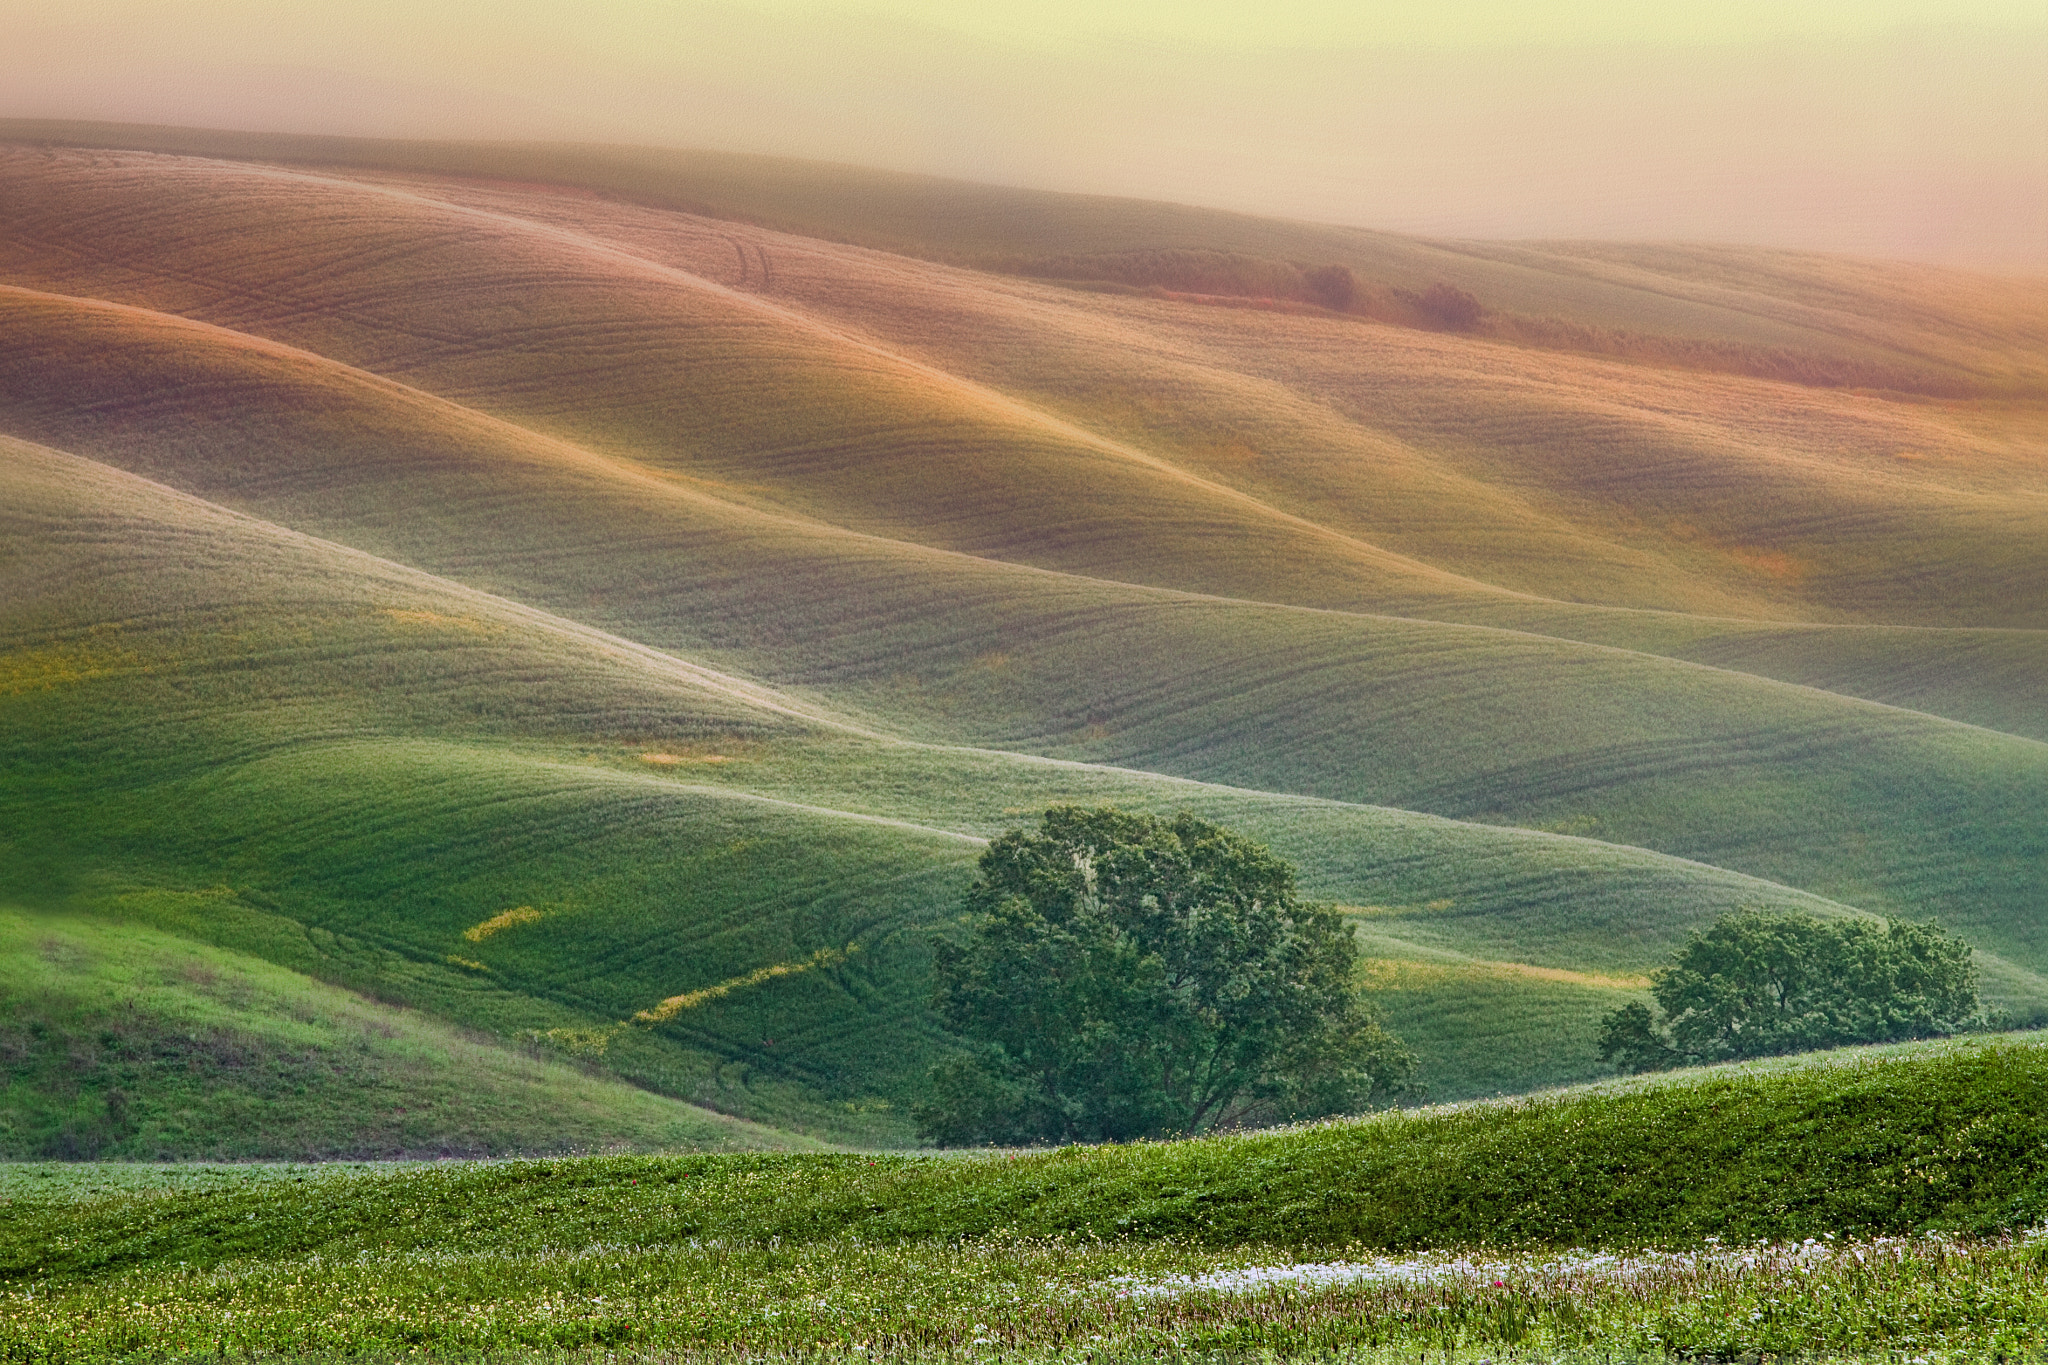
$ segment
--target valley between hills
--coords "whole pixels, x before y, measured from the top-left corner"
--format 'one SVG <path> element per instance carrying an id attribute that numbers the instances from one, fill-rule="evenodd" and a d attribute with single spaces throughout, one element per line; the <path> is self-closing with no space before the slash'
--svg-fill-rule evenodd
<path id="1" fill-rule="evenodd" d="M 930 1014 L 930 932 L 953 917 L 983 842 L 1061 802 L 1202 814 L 1267 842 L 1356 924 L 1368 992 L 1441 1101 L 1597 1079 L 1596 1028 L 1692 931 L 1741 906 L 1938 920 L 1976 946 L 1986 1001 L 2023 1026 L 2048 1019 L 2048 283 L 1784 252 L 1672 245 L 1453 242 L 710 153 L 412 143 L 0 121 L 0 956 L 1 1156 L 347 1157 L 912 1143 L 908 1105 L 948 1042 Z M 1347 308 L 1213 287 L 1330 263 L 1360 281 Z M 1444 326 L 1410 302 L 1438 283 L 1478 301 L 1477 320 Z"/>

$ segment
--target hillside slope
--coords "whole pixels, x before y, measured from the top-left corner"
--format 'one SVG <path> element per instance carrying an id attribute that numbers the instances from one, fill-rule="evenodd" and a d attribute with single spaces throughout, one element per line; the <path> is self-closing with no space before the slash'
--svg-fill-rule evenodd
<path id="1" fill-rule="evenodd" d="M 612 1150 L 755 1149 L 806 1145 L 798 1139 L 592 1075 L 562 1060 L 523 1054 L 483 1037 L 316 982 L 256 958 L 215 949 L 138 924 L 0 907 L 0 1055 L 8 1059 L 0 1089 L 0 1159 L 217 1159 L 474 1156 Z"/>
<path id="2" fill-rule="evenodd" d="M 55 1169 L 0 1166 L 1 1352 L 109 1364 L 142 1355 L 375 1355 L 399 1348 L 439 1358 L 606 1354 L 1046 1360 L 1209 1355 L 1312 1362 L 1340 1354 L 1755 1357 L 2027 1354 L 2041 1347 L 2048 1289 L 2029 1227 L 2044 1209 L 2044 1056 L 2037 1040 L 2000 1039 L 1981 1046 L 1872 1050 L 1769 1073 L 1720 1069 L 1658 1084 L 1221 1138 L 976 1156 L 733 1155 L 400 1165 Z"/>
<path id="3" fill-rule="evenodd" d="M 1672 297 L 1718 346 L 1805 335 L 1811 356 L 1919 368 L 1913 395 L 1716 372 L 1660 353 L 1581 354 L 1507 322 L 1470 336 L 1326 313 L 1074 289 L 544 186 L 357 169 L 353 176 L 162 155 L 0 148 L 0 638 L 0 891 L 22 903 L 173 933 L 349 986 L 792 1133 L 896 1143 L 924 1067 L 948 1045 L 927 1014 L 929 936 L 950 917 L 981 841 L 1062 800 L 1206 814 L 1268 841 L 1358 925 L 1369 988 L 1448 1098 L 1591 1076 L 1594 1023 L 1694 928 L 1739 905 L 1943 918 L 1977 944 L 1990 998 L 2026 1019 L 2048 1010 L 2042 869 L 2048 865 L 2048 422 L 2025 377 L 2042 348 L 2023 309 L 1955 278 L 1722 253 L 1429 246 L 1598 310 Z"/>
<path id="4" fill-rule="evenodd" d="M 1517 631 L 1186 596 L 949 553 L 747 508 L 625 457 L 600 455 L 277 344 L 132 309 L 12 291 L 0 296 L 20 339 L 0 363 L 0 396 L 18 429 L 81 448 L 282 522 L 592 622 L 628 638 L 806 693 L 824 705 L 924 739 L 1015 748 L 1256 788 L 1599 836 L 1727 867 L 1884 912 L 1942 913 L 1994 951 L 2042 964 L 2037 922 L 2048 745 L 1718 669 Z M 2026 658 L 2033 634 L 1983 635 L 1993 659 Z"/>
<path id="5" fill-rule="evenodd" d="M 1686 371 L 1615 357 L 1574 359 L 1509 341 L 1365 324 L 1355 319 L 1070 293 L 749 228 L 535 190 L 412 179 L 398 187 L 446 202 L 549 224 L 833 319 L 927 362 L 964 374 L 1299 515 L 1497 584 L 1568 598 L 1756 614 L 1846 615 L 1947 624 L 1987 623 L 2025 600 L 2041 569 L 2013 556 L 2040 512 L 2039 447 L 2048 419 L 2040 401 L 1986 405 L 1922 400 Z M 1933 285 L 1872 270 L 1826 296 L 1846 319 L 1899 316 Z M 1931 353 L 1980 345 L 1984 308 L 1936 313 L 1913 344 Z M 2048 335 L 2020 329 L 2012 353 L 2048 365 Z M 1902 561 L 1942 576 L 1900 579 Z"/>
<path id="6" fill-rule="evenodd" d="M 29 1179 L 0 1184 L 24 1212 L 0 1255 L 0 1277 L 58 1282 L 183 1263 L 200 1266 L 318 1254 L 345 1265 L 366 1247 L 432 1249 L 457 1239 L 508 1256 L 617 1239 L 629 1226 L 639 1247 L 717 1238 L 727 1246 L 851 1242 L 876 1246 L 989 1239 L 1127 1243 L 1165 1239 L 1215 1248 L 1407 1251 L 1532 1247 L 1618 1250 L 1832 1236 L 1993 1233 L 2028 1226 L 2046 1203 L 2048 1058 L 2037 1035 L 2009 1035 L 1969 1041 L 1840 1050 L 1773 1065 L 1726 1065 L 1638 1082 L 1249 1134 L 972 1157 L 865 1158 L 831 1153 L 464 1164 L 289 1181 L 258 1170 L 233 1185 L 206 1171 L 185 1182 L 145 1172 L 98 1182 L 84 1199 L 60 1187 L 42 1198 Z M 772 1179 L 780 1198 L 748 1197 Z M 74 1218 L 95 1235 L 72 1236 Z"/>
<path id="7" fill-rule="evenodd" d="M 38 145 L 123 149 L 411 175 L 443 182 L 452 177 L 566 189 L 594 198 L 698 215 L 917 257 L 999 267 L 1042 260 L 1177 250 L 1241 254 L 1257 260 L 1347 264 L 1369 281 L 1420 290 L 1441 279 L 1475 293 L 1490 306 L 1586 327 L 1785 351 L 1882 367 L 1936 384 L 2043 385 L 2042 328 L 2048 285 L 1920 267 L 1742 248 L 1602 243 L 1499 243 L 1445 241 L 1140 200 L 1028 190 L 794 159 L 673 148 L 405 141 L 44 120 L 0 120 L 0 139 Z M 1976 343 L 1958 353 L 1954 339 L 1966 332 Z"/>
<path id="8" fill-rule="evenodd" d="M 1587 1074 L 1593 1021 L 1689 928 L 1744 903 L 1845 914 L 1847 908 L 1748 877 L 1595 841 L 991 752 L 885 740 L 700 667 L 212 507 L 92 463 L 17 444 L 6 447 L 7 539 L 30 594 L 9 604 L 0 733 L 7 757 L 11 889 L 202 938 L 517 1038 L 537 1034 L 648 1085 L 774 1122 L 872 1140 L 902 1135 L 896 1110 L 939 1041 L 923 1020 L 925 929 L 949 913 L 980 838 L 1058 800 L 1195 811 L 1251 831 L 1302 865 L 1308 889 L 1358 908 L 1382 999 L 1424 1055 L 1440 1094 L 1482 1092 Z M 2048 1008 L 2048 982 L 1987 955 L 1994 996 L 2020 1011 Z M 710 990 L 652 1024 L 630 1024 L 642 1010 Z"/>
<path id="9" fill-rule="evenodd" d="M 720 489 L 730 497 L 866 532 L 1112 578 L 1287 600 L 1409 599 L 1484 591 L 1480 586 L 1263 505 L 1253 498 L 1047 416 L 999 392 L 901 357 L 779 305 L 551 228 L 440 205 L 421 197 L 295 174 L 143 160 L 107 167 L 13 154 L 4 175 L 21 189 L 8 199 L 0 271 L 12 282 L 171 312 L 310 351 L 500 417 Z M 1023 486 L 1038 490 L 1028 510 L 1013 498 Z M 253 261 L 242 243 L 272 244 Z"/>
<path id="10" fill-rule="evenodd" d="M 2023 455 L 2043 430 L 2037 406 L 1978 431 L 1967 414 L 1734 378 L 1684 378 L 1606 361 L 1572 362 L 1491 342 L 1318 319 L 1030 291 L 843 249 L 772 243 L 785 265 L 770 289 L 733 287 L 735 237 L 728 230 L 669 230 L 659 249 L 608 239 L 603 209 L 582 209 L 573 225 L 431 198 L 427 192 L 211 163 L 16 153 L 6 172 L 20 187 L 0 268 L 17 283 L 166 310 L 298 346 L 607 452 L 719 483 L 729 495 L 881 535 L 1121 580 L 1305 605 L 1411 609 L 1499 598 L 1468 578 L 1544 595 L 1700 611 L 1951 625 L 2039 626 L 2043 500 L 2038 464 Z M 273 243 L 257 267 L 236 244 Z"/>

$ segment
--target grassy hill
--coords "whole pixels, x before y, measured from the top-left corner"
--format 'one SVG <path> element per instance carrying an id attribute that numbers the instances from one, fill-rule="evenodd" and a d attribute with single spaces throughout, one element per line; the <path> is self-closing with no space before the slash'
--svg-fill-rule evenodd
<path id="1" fill-rule="evenodd" d="M 1691 372 L 1627 357 L 1581 359 L 1489 338 L 1363 324 L 1356 319 L 1069 294 L 747 228 L 533 191 L 409 179 L 395 187 L 460 207 L 547 224 L 882 338 L 896 351 L 1031 400 L 1036 406 L 1329 527 L 1500 583 L 1572 599 L 1724 609 L 1859 612 L 1897 620 L 1917 587 L 1892 572 L 1898 562 L 1955 554 L 1936 545 L 1936 524 L 2018 512 L 2011 496 L 2038 487 L 2025 442 L 2041 433 L 2039 403 L 1936 403 Z M 1844 316 L 1897 315 L 1933 286 L 1873 271 L 1830 295 Z M 1911 608 L 1942 624 L 1984 617 L 1954 577 Z M 1954 318 L 1914 342 L 1922 352 L 1965 351 L 1977 344 L 1974 326 Z M 2048 341 L 2022 324 L 2011 338 L 2015 364 L 2037 364 Z M 1985 299 L 1976 319 L 2007 306 Z"/>
<path id="2" fill-rule="evenodd" d="M 1630 1247 L 1943 1230 L 1981 1234 L 2025 1226 L 2045 1208 L 2042 1101 L 2048 1061 L 2038 1037 L 2022 1034 L 1814 1054 L 1794 1060 L 1725 1065 L 1523 1097 L 1225 1137 L 973 1156 L 753 1155 L 453 1164 L 347 1175 L 301 1190 L 252 1174 L 225 1209 L 203 1178 L 192 1195 L 170 1186 L 134 1207 L 104 1197 L 129 1182 L 109 1176 L 85 1180 L 86 1208 L 64 1187 L 38 1201 L 32 1183 L 8 1179 L 7 1195 L 103 1219 L 95 1236 L 53 1219 L 44 1230 L 19 1225 L 0 1265 L 6 1278 L 103 1273 L 153 1261 L 202 1265 L 258 1251 L 275 1257 L 461 1242 L 505 1256 L 617 1234 L 631 1245 L 699 1239 L 894 1242 L 992 1236 L 1175 1239 L 1203 1245 L 1414 1250 L 1468 1247 Z M 779 1179 L 784 1195 L 771 1203 L 744 1197 L 763 1175 Z M 262 1210 L 260 1229 L 235 1229 L 237 1206 Z M 579 1209 L 559 1208 L 565 1188 L 588 1192 Z M 1902 1172 L 1939 1167 L 1941 1177 L 1908 1182 Z"/>
<path id="3" fill-rule="evenodd" d="M 181 1352 L 676 1352 L 1057 1358 L 1092 1349 L 1172 1356 L 1254 1348 L 1289 1359 L 1374 1348 L 1660 1353 L 2022 1351 L 2038 1346 L 2047 1287 L 2036 1242 L 1996 1239 L 2044 1213 L 2044 1049 L 2023 1038 L 1834 1054 L 1788 1066 L 1716 1068 L 1658 1080 L 1240 1137 L 981 1157 L 750 1155 L 452 1164 L 377 1169 L 55 1173 L 1 1167 L 0 1348 L 23 1355 L 59 1342 L 70 1359 Z"/>
<path id="4" fill-rule="evenodd" d="M 647 250 L 587 208 L 573 231 L 517 205 L 448 203 L 420 192 L 198 163 L 130 162 L 120 175 L 78 158 L 19 155 L 12 173 L 34 187 L 9 225 L 5 271 L 15 283 L 179 313 L 315 352 L 588 446 L 712 483 L 729 496 L 888 537 L 1127 581 L 1304 605 L 1408 609 L 1499 598 L 1467 578 L 1546 596 L 1737 615 L 2040 627 L 2027 587 L 2041 579 L 2038 472 L 2020 453 L 2041 424 L 2037 404 L 1985 426 L 1985 413 L 1559 357 L 1491 342 L 1321 319 L 1015 291 L 999 282 L 817 244 L 771 243 L 785 262 L 772 288 L 736 287 L 732 230 L 701 225 Z M 236 244 L 276 242 L 256 268 Z M 1897 574 L 1901 559 L 1939 574 Z"/>
<path id="5" fill-rule="evenodd" d="M 1302 865 L 1309 890 L 1358 908 L 1380 997 L 1421 1053 L 1438 1095 L 1481 1093 L 1587 1074 L 1594 1025 L 1687 930 L 1744 903 L 1850 914 L 1848 908 L 1787 887 L 1610 843 L 992 751 L 887 740 L 772 692 L 420 574 L 234 514 L 78 458 L 14 445 L 8 468 L 10 531 L 30 593 L 13 603 L 6 727 L 16 894 L 47 896 L 251 953 L 515 1038 L 534 1037 L 662 1090 L 767 1121 L 871 1141 L 902 1136 L 901 1110 L 938 1041 L 922 1015 L 925 928 L 949 913 L 979 840 L 1058 800 L 1195 811 L 1251 831 Z M 1993 997 L 2024 1014 L 2048 1007 L 2048 985 L 2017 963 L 1986 956 Z M 664 1000 L 742 982 L 654 1027 L 618 1027 Z"/>
<path id="6" fill-rule="evenodd" d="M 1507 327 L 1469 336 L 1350 317 L 1085 291 L 962 267 L 982 246 L 932 246 L 955 265 L 841 244 L 832 171 L 753 167 L 822 217 L 700 205 L 823 233 L 816 238 L 559 188 L 598 173 L 447 179 L 387 148 L 362 150 L 355 177 L 130 152 L 1 151 L 0 451 L 0 812 L 10 898 L 252 956 L 780 1129 L 869 1144 L 906 1140 L 905 1104 L 944 1042 L 925 1013 L 927 934 L 950 913 L 981 841 L 1060 800 L 1199 812 L 1267 840 L 1358 923 L 1372 989 L 1441 1098 L 1488 1094 L 1595 1075 L 1593 1025 L 1692 929 L 1739 905 L 1941 917 L 1977 944 L 1990 998 L 2025 1019 L 2048 1011 L 2041 872 L 2048 863 L 2048 540 L 2029 367 L 2047 352 L 2019 307 L 1965 278 L 1726 253 L 1386 245 L 1479 262 L 1595 314 L 1664 297 L 1714 344 L 1790 345 L 1949 375 L 1914 395 L 1726 373 L 1645 354 L 1581 354 Z M 1116 208 L 991 194 L 988 216 L 1037 251 L 1125 249 Z M 1161 249 L 1177 210 L 1128 211 Z"/>
<path id="7" fill-rule="evenodd" d="M 0 907 L 0 1053 L 8 1060 L 0 1097 L 0 1152 L 7 1159 L 219 1159 L 472 1156 L 573 1151 L 786 1147 L 791 1136 L 656 1096 L 552 1058 L 515 1051 L 490 1038 L 329 986 L 249 956 L 227 952 L 136 924 Z"/>
<path id="8" fill-rule="evenodd" d="M 751 509 L 633 461 L 538 437 L 323 360 L 153 315 L 16 294 L 24 344 L 4 372 L 24 426 L 272 518 L 602 625 L 618 634 L 804 692 L 876 726 L 939 741 L 1020 748 L 1256 788 L 1584 833 L 1736 869 L 1873 909 L 1937 912 L 2031 963 L 2048 751 L 2040 744 L 1717 669 L 1518 631 L 1161 593 L 1081 575 L 1052 575 Z M 2044 635 L 2005 631 L 1970 636 L 2015 679 Z M 1254 554 L 1264 541 L 1232 532 Z M 1183 549 L 1161 532 L 1161 555 Z"/>

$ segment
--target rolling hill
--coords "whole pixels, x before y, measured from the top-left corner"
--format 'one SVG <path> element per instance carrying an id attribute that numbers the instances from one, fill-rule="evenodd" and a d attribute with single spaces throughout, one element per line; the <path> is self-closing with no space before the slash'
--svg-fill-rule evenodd
<path id="1" fill-rule="evenodd" d="M 1118 238 L 1099 203 L 934 214 L 1009 243 L 880 252 L 842 172 L 785 165 L 770 178 L 811 217 L 701 195 L 694 203 L 820 235 L 683 212 L 600 177 L 604 156 L 556 150 L 581 172 L 481 180 L 448 150 L 390 144 L 348 173 L 129 151 L 0 148 L 0 401 L 0 790 L 13 901 L 260 959 L 784 1131 L 873 1144 L 905 1139 L 904 1105 L 944 1043 L 924 1012 L 927 935 L 948 916 L 981 840 L 1060 800 L 1199 811 L 1268 840 L 1358 923 L 1376 996 L 1444 1099 L 1592 1075 L 1592 1025 L 1692 928 L 1739 904 L 1942 918 L 1977 944 L 1989 996 L 2021 1018 L 2048 1016 L 2048 710 L 2048 486 L 2037 318 L 1966 277 L 1725 252 L 1386 243 L 1419 259 L 1478 260 L 1578 302 L 1544 315 L 1575 326 L 1687 280 L 1663 334 L 1943 371 L 1916 392 L 1820 386 L 1562 346 L 1527 329 L 1460 335 L 1347 316 L 1075 289 L 987 270 L 1001 253 L 1177 247 L 1155 213 Z"/>
<path id="2" fill-rule="evenodd" d="M 789 1134 L 741 1122 L 587 1072 L 561 1059 L 518 1052 L 495 1040 L 325 985 L 265 961 L 134 924 L 0 907 L 0 998 L 7 1010 L 0 1043 L 9 1064 L 0 1096 L 0 1141 L 12 1156 L 67 1159 L 437 1158 L 545 1151 L 744 1149 L 806 1145 Z"/>
<path id="3" fill-rule="evenodd" d="M 1496 308 L 1567 325 L 1727 346 L 1763 346 L 1809 359 L 1878 363 L 1939 385 L 2041 386 L 2043 285 L 2030 281 L 1788 252 L 1648 244 L 1443 241 L 1132 199 L 1035 191 L 815 162 L 688 149 L 491 142 L 419 142 L 47 120 L 0 120 L 0 139 L 35 146 L 117 149 L 430 178 L 445 189 L 452 177 L 495 188 L 566 188 L 582 199 L 635 205 L 924 259 L 989 267 L 1175 250 L 1234 254 L 1258 261 L 1345 263 L 1366 279 L 1418 290 L 1440 280 L 1462 287 Z"/>

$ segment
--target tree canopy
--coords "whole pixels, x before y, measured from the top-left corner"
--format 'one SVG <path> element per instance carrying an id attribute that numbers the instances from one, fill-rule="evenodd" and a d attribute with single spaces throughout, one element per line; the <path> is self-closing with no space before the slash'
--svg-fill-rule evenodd
<path id="1" fill-rule="evenodd" d="M 1167 821 L 1108 808 L 1054 807 L 1035 830 L 1008 832 L 985 851 L 963 904 L 963 931 L 935 943 L 936 1009 L 969 1049 L 933 1070 L 931 1099 L 916 1110 L 925 1135 L 948 1143 L 1128 1140 L 1352 1111 L 1405 1090 L 1414 1059 L 1368 1012 L 1354 982 L 1358 952 L 1348 926 L 1333 909 L 1298 898 L 1292 868 L 1261 845 L 1189 814 Z"/>
<path id="2" fill-rule="evenodd" d="M 1602 1020 L 1601 1056 L 1630 1072 L 1855 1044 L 1897 1041 L 1964 1031 L 1982 1022 L 1970 944 L 1935 927 L 1895 920 L 1884 926 L 1861 920 L 1826 921 L 1803 915 L 1745 911 L 1724 917 L 1703 933 L 1693 933 L 1673 964 L 1652 974 L 1651 991 L 1662 1018 L 1641 1002 L 1623 1006 Z"/>
<path id="3" fill-rule="evenodd" d="M 1345 311 L 1351 307 L 1358 294 L 1356 277 L 1350 267 L 1340 264 L 1331 264 L 1308 270 L 1304 275 L 1305 284 L 1315 300 L 1334 310 Z"/>

